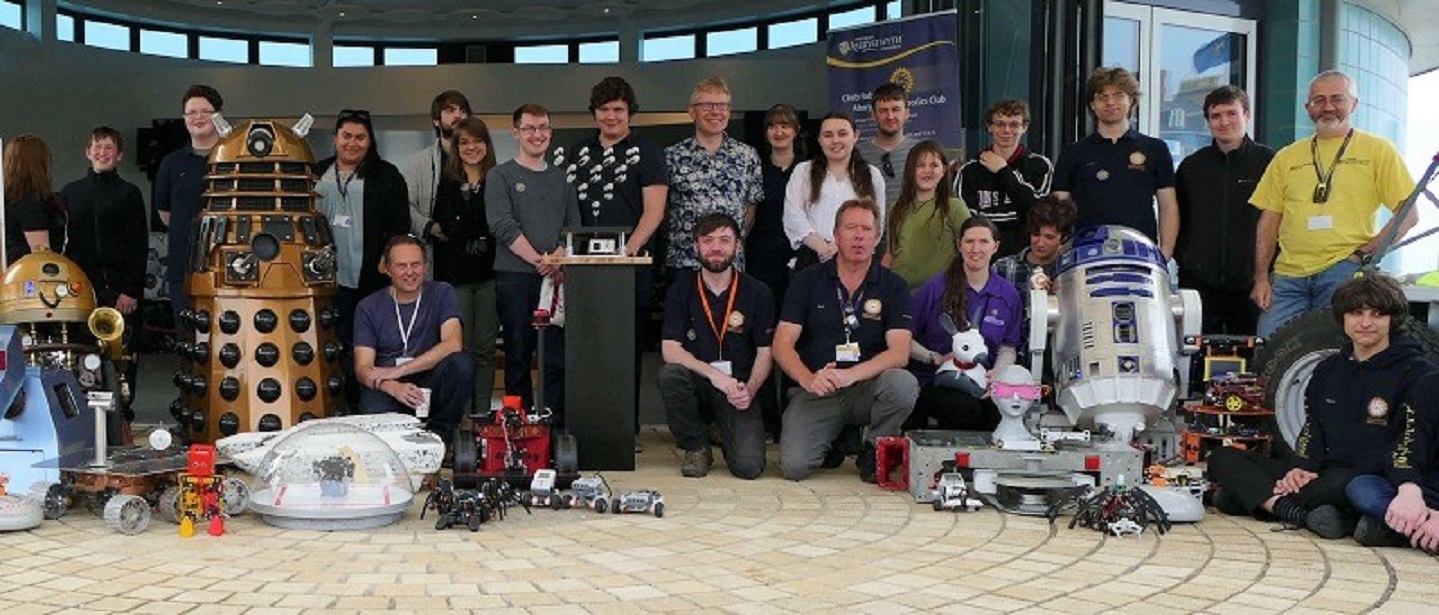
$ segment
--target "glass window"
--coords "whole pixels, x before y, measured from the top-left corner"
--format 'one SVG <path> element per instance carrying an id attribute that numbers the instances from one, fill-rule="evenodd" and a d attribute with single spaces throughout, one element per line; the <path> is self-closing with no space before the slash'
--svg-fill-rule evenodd
<path id="1" fill-rule="evenodd" d="M 334 45 L 333 50 L 333 66 L 338 67 L 363 67 L 374 66 L 374 47 L 362 46 L 348 46 Z"/>
<path id="2" fill-rule="evenodd" d="M 875 9 L 871 5 L 858 8 L 829 15 L 829 28 L 832 30 L 865 24 L 873 23 L 875 20 Z"/>
<path id="3" fill-rule="evenodd" d="M 436 48 L 385 48 L 384 52 L 383 61 L 385 65 L 400 66 L 433 66 L 438 65 L 438 54 Z"/>
<path id="4" fill-rule="evenodd" d="M 1160 116 L 1163 120 L 1158 127 L 1157 136 L 1168 143 L 1176 164 L 1189 154 L 1211 143 L 1211 136 L 1202 108 L 1203 99 L 1211 91 L 1226 84 L 1244 87 L 1247 70 L 1245 55 L 1247 41 L 1244 34 L 1166 23 L 1162 27 L 1160 66 L 1163 83 L 1161 87 Z"/>
<path id="5" fill-rule="evenodd" d="M 584 43 L 579 44 L 579 59 L 581 63 L 619 63 L 619 41 L 615 41 L 608 41 Z"/>
<path id="6" fill-rule="evenodd" d="M 1104 66 L 1120 67 L 1139 75 L 1140 63 L 1140 24 L 1139 20 L 1117 17 L 1105 17 L 1103 26 L 1102 61 Z"/>
<path id="7" fill-rule="evenodd" d="M 900 0 L 893 0 L 885 6 L 886 19 L 897 19 L 902 17 L 902 4 Z"/>
<path id="8" fill-rule="evenodd" d="M 806 44 L 816 42 L 818 38 L 818 18 L 808 18 L 799 20 L 768 25 L 769 48 L 774 49 Z"/>
<path id="9" fill-rule="evenodd" d="M 569 57 L 568 45 L 562 44 L 518 46 L 515 50 L 515 64 L 563 64 L 568 63 Z"/>
<path id="10" fill-rule="evenodd" d="M 130 51 L 130 28 L 126 26 L 98 21 L 87 20 L 84 24 L 85 44 L 96 47 L 125 51 Z"/>
<path id="11" fill-rule="evenodd" d="M 758 39 L 757 34 L 759 30 L 755 27 L 734 30 L 711 32 L 707 34 L 706 43 L 706 52 L 708 56 L 720 56 L 753 51 L 757 50 Z"/>
<path id="12" fill-rule="evenodd" d="M 146 30 L 140 30 L 140 53 L 179 58 L 188 58 L 188 44 L 186 35 L 174 32 Z"/>
<path id="13" fill-rule="evenodd" d="M 645 62 L 653 62 L 683 59 L 691 59 L 695 57 L 695 47 L 696 39 L 694 34 L 686 34 L 684 35 L 650 38 L 645 38 L 642 43 L 641 60 Z"/>
<path id="14" fill-rule="evenodd" d="M 311 67 L 311 57 L 310 46 L 304 43 L 269 41 L 260 41 L 259 46 L 259 63 L 263 65 L 298 67 Z"/>
<path id="15" fill-rule="evenodd" d="M 199 59 L 243 64 L 249 62 L 248 42 L 243 40 L 221 38 L 203 36 L 199 38 Z"/>
<path id="16" fill-rule="evenodd" d="M 16 29 L 22 29 L 22 9 L 21 5 L 5 1 L 0 3 L 0 27 L 6 27 Z"/>
<path id="17" fill-rule="evenodd" d="M 75 38 L 75 19 L 69 15 L 57 14 L 56 31 L 57 39 L 61 41 L 74 42 Z"/>

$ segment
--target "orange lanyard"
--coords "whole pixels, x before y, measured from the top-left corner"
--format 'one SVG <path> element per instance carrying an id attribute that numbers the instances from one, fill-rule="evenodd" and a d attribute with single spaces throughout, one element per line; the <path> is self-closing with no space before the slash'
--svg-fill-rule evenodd
<path id="1" fill-rule="evenodd" d="M 715 323 L 708 298 L 708 292 L 703 283 L 701 273 L 696 273 L 697 289 L 703 307 L 705 318 L 717 340 L 719 352 L 719 359 L 723 360 L 723 341 L 736 298 L 739 276 L 737 272 L 731 271 L 732 281 L 729 290 L 729 295 L 723 318 L 718 324 Z"/>

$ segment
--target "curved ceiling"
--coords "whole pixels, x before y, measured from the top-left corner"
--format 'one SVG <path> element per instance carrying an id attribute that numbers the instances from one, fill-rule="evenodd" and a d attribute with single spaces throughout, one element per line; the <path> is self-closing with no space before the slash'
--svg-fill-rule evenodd
<path id="1" fill-rule="evenodd" d="M 810 1 L 798 0 L 150 0 L 142 3 L 131 0 L 60 0 L 59 7 L 134 20 L 207 29 L 274 34 L 309 35 L 328 23 L 336 36 L 410 40 L 515 40 L 614 34 L 618 32 L 684 28 L 822 8 L 855 4 L 855 0 Z"/>

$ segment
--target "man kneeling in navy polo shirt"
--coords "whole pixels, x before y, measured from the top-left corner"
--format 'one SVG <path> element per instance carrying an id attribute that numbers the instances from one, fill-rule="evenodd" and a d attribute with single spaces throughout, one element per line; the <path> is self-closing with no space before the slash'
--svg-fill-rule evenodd
<path id="1" fill-rule="evenodd" d="M 841 205 L 836 215 L 834 235 L 839 252 L 835 258 L 797 273 L 789 288 L 774 337 L 773 354 L 778 365 L 805 390 L 796 393 L 783 416 L 780 464 L 784 477 L 800 481 L 822 465 L 833 441 L 847 425 L 868 425 L 864 449 L 856 463 L 863 481 L 875 483 L 875 437 L 899 435 L 902 424 L 913 409 L 919 390 L 915 377 L 905 369 L 912 336 L 910 298 L 905 281 L 873 259 L 881 222 L 878 207 L 870 200 L 850 200 Z"/>
<path id="2" fill-rule="evenodd" d="M 734 477 L 754 479 L 765 471 L 765 434 L 762 416 L 754 402 L 771 370 L 770 346 L 774 331 L 774 300 L 766 284 L 733 268 L 740 236 L 738 224 L 728 214 L 713 212 L 697 220 L 694 232 L 701 270 L 684 270 L 670 287 L 666 298 L 661 352 L 666 363 L 659 371 L 659 387 L 664 403 L 668 425 L 684 455 L 681 471 L 686 477 L 703 477 L 714 463 L 705 426 L 710 420 L 718 424 L 725 461 Z"/>

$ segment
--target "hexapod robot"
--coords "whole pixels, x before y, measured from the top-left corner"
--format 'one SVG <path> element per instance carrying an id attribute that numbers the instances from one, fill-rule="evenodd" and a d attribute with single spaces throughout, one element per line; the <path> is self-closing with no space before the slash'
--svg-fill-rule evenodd
<path id="1" fill-rule="evenodd" d="M 185 329 L 175 349 L 185 363 L 172 380 L 181 393 L 169 408 L 189 440 L 209 442 L 244 431 L 279 431 L 306 419 L 323 417 L 343 411 L 342 348 L 335 327 L 339 314 L 330 304 L 335 291 L 336 258 L 331 228 L 315 206 L 313 155 L 304 138 L 310 123 L 307 116 L 292 128 L 274 120 L 252 120 L 231 131 L 222 119 L 216 122 L 225 136 L 210 155 L 203 211 L 197 221 L 191 243 L 186 286 L 195 306 L 177 316 Z"/>

